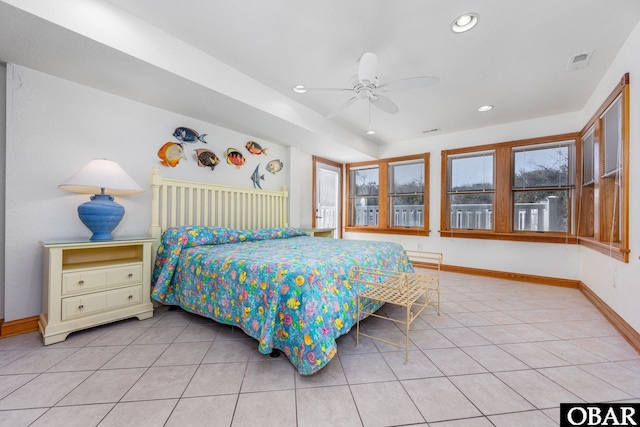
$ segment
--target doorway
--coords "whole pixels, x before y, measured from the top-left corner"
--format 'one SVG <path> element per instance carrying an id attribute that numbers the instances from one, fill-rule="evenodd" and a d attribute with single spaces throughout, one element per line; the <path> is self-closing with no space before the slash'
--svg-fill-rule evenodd
<path id="1" fill-rule="evenodd" d="M 314 188 L 313 201 L 314 205 L 312 223 L 313 228 L 323 229 L 330 228 L 334 229 L 333 238 L 341 238 L 342 220 L 342 171 L 343 165 L 324 159 L 313 156 L 314 167 L 313 184 Z"/>

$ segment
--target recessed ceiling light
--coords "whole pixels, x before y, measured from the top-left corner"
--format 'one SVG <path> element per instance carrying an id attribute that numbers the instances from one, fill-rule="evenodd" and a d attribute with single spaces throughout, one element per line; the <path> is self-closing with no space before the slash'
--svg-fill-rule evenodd
<path id="1" fill-rule="evenodd" d="M 453 22 L 451 27 L 453 32 L 460 33 L 465 32 L 475 27 L 478 22 L 479 15 L 475 13 L 469 13 L 462 15 L 457 18 Z"/>
<path id="2" fill-rule="evenodd" d="M 293 87 L 292 90 L 297 93 L 305 93 L 307 92 L 307 88 L 303 85 L 297 85 Z"/>
<path id="3" fill-rule="evenodd" d="M 376 131 L 371 129 L 368 130 L 364 133 L 367 135 L 375 135 L 376 133 Z"/>
<path id="4" fill-rule="evenodd" d="M 493 106 L 491 105 L 485 105 L 478 108 L 477 111 L 481 112 L 485 112 L 489 111 L 493 109 Z"/>

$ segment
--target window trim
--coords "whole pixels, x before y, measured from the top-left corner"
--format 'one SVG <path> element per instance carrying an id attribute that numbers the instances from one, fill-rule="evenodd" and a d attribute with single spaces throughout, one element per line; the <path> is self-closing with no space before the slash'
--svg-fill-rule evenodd
<path id="1" fill-rule="evenodd" d="M 356 163 L 346 164 L 345 178 L 346 204 L 346 219 L 345 232 L 394 234 L 428 236 L 430 231 L 429 226 L 429 181 L 430 183 L 429 166 L 430 156 L 428 152 L 423 154 L 413 155 Z M 396 226 L 390 226 L 389 199 L 389 166 L 404 162 L 408 162 L 413 160 L 422 160 L 424 163 L 424 186 L 423 227 Z M 379 213 L 377 226 L 371 225 L 367 226 L 353 225 L 349 225 L 352 217 L 351 206 L 351 170 L 364 169 L 362 168 L 377 166 L 379 171 L 378 208 Z"/>
<path id="2" fill-rule="evenodd" d="M 579 219 L 577 223 L 577 234 L 579 244 L 628 264 L 630 251 L 629 242 L 629 186 L 630 106 L 630 84 L 629 73 L 625 73 L 616 86 L 583 128 L 580 133 L 580 145 L 578 154 L 580 171 L 578 175 L 580 192 L 578 196 L 579 200 L 577 206 Z M 620 189 L 619 212 L 620 223 L 619 242 L 612 242 L 606 238 L 607 230 L 612 224 L 606 220 L 606 188 L 603 183 L 602 171 L 604 167 L 603 162 L 602 131 L 601 118 L 618 97 L 622 97 L 621 114 L 622 123 L 621 136 L 621 170 L 619 180 Z M 594 126 L 594 157 L 598 157 L 594 163 L 594 182 L 583 187 L 582 160 L 582 139 Z M 590 221 L 593 225 L 593 236 L 588 235 L 591 231 Z"/>
<path id="3" fill-rule="evenodd" d="M 518 147 L 570 141 L 577 147 L 580 136 L 580 132 L 576 132 L 528 139 L 489 144 L 441 151 L 441 191 L 440 228 L 439 232 L 442 237 L 474 238 L 483 239 L 576 244 L 577 239 L 570 223 L 568 232 L 545 232 L 513 230 L 513 191 L 512 179 L 513 162 L 512 149 Z M 494 178 L 495 182 L 495 189 L 493 207 L 493 230 L 480 229 L 476 230 L 458 229 L 449 228 L 446 220 L 449 208 L 449 200 L 447 190 L 448 156 L 495 150 Z M 577 173 L 580 168 L 574 166 L 571 173 L 575 174 L 573 182 L 578 179 Z"/>

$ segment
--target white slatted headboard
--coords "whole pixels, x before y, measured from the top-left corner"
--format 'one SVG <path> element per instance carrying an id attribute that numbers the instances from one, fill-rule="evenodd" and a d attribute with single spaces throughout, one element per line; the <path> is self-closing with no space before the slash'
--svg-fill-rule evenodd
<path id="1" fill-rule="evenodd" d="M 156 238 L 155 250 L 159 244 L 162 232 L 171 227 L 187 225 L 217 226 L 244 229 L 250 229 L 288 226 L 287 215 L 287 205 L 288 193 L 286 187 L 279 191 L 273 191 L 235 187 L 165 178 L 160 175 L 158 168 L 154 166 L 151 177 L 152 197 L 152 207 L 150 233 L 151 237 Z"/>

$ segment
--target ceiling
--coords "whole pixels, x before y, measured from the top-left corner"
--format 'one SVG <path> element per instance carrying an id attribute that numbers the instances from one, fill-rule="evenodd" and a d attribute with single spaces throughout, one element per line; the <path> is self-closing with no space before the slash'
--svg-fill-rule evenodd
<path id="1" fill-rule="evenodd" d="M 36 5 L 26 0 L 0 1 L 0 41 L 0 61 L 12 62 L 285 145 L 295 145 L 310 153 L 351 161 L 375 158 L 380 145 L 581 110 L 631 31 L 640 20 L 640 3 L 636 0 L 489 0 L 480 2 L 469 0 L 267 0 L 67 0 L 54 6 Z M 360 99 L 332 120 L 325 116 L 353 95 L 346 92 L 311 92 L 299 95 L 291 90 L 294 85 L 347 88 L 358 67 L 357 61 L 364 52 L 374 52 L 378 60 L 378 76 L 381 82 L 417 76 L 437 76 L 441 80 L 436 85 L 384 94 L 398 106 L 400 112 L 390 115 Z M 470 11 L 479 15 L 478 25 L 467 33 L 455 34 L 450 26 L 457 17 Z M 565 71 L 573 56 L 593 51 L 588 67 L 572 71 Z M 494 109 L 481 114 L 476 108 L 489 103 Z M 146 40 L 158 40 L 136 50 L 135 44 Z M 378 132 L 374 136 L 363 135 L 369 126 Z M 107 24 L 107 15 L 121 20 Z M 85 7 L 88 2 L 96 6 L 91 10 Z"/>

